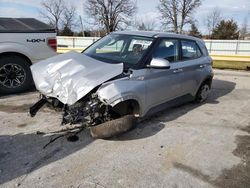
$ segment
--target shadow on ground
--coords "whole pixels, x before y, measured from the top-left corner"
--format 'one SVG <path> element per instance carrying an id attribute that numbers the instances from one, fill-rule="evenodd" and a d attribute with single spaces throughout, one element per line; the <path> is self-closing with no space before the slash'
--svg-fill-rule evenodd
<path id="1" fill-rule="evenodd" d="M 36 92 L 37 91 L 35 87 L 36 86 L 33 87 L 28 90 L 24 92 L 17 93 L 13 94 L 4 94 L 0 93 L 0 99 L 8 98 L 13 96 L 20 95 L 28 95 L 33 92 Z"/>
<path id="2" fill-rule="evenodd" d="M 48 164 L 61 159 L 83 148 L 88 145 L 94 141 L 90 136 L 88 131 L 85 130 L 78 134 L 79 138 L 78 142 L 70 142 L 64 137 L 55 141 L 44 149 L 43 147 L 51 140 L 51 136 L 47 136 L 35 134 L 24 134 L 22 133 L 11 136 L 12 135 L 1 135 L 0 138 L 1 147 L 0 152 L 0 184 L 2 184 L 16 178 L 29 173 Z"/>
<path id="3" fill-rule="evenodd" d="M 89 136 L 89 132 L 86 130 L 79 134 L 79 140 L 76 142 L 68 142 L 65 137 L 61 138 L 44 149 L 43 146 L 47 144 L 51 137 L 34 134 L 27 134 L 5 135 L 0 135 L 0 185 L 11 180 L 30 173 L 35 170 L 61 159 L 81 149 L 95 141 Z M 162 112 L 155 116 L 139 124 L 137 128 L 126 134 L 114 139 L 123 140 L 139 139 L 155 135 L 164 128 L 165 125 L 159 121 L 169 122 L 185 114 L 189 111 L 199 106 L 196 104 L 188 104 L 173 109 Z M 217 99 L 233 91 L 235 87 L 235 83 L 221 80 L 214 80 L 212 92 L 208 100 L 208 103 L 216 104 L 218 103 Z"/>

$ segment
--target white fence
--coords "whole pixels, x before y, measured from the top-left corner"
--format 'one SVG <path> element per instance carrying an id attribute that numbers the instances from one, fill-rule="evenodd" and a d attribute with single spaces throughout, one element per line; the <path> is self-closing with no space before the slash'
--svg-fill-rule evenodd
<path id="1" fill-rule="evenodd" d="M 71 37 L 57 36 L 57 39 L 58 47 L 75 48 L 85 48 L 92 44 L 94 42 L 100 38 L 96 37 Z"/>
<path id="2" fill-rule="evenodd" d="M 204 40 L 206 44 L 208 50 L 210 54 L 214 54 L 233 55 L 250 55 L 250 40 Z M 57 37 L 58 47 L 75 48 L 85 48 L 87 47 L 94 42 L 100 38 L 96 37 L 69 37 L 59 36 Z"/>
<path id="3" fill-rule="evenodd" d="M 204 40 L 206 44 L 208 50 L 210 54 L 215 54 L 232 55 L 250 55 L 250 40 Z"/>

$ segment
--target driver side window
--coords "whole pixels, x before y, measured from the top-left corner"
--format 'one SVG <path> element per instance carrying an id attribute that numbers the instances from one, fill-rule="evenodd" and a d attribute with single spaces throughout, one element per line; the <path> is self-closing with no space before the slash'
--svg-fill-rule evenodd
<path id="1" fill-rule="evenodd" d="M 163 39 L 160 43 L 155 49 L 153 53 L 153 58 L 162 58 L 169 61 L 170 62 L 175 62 L 179 60 L 179 53 L 178 40 L 172 39 Z"/>

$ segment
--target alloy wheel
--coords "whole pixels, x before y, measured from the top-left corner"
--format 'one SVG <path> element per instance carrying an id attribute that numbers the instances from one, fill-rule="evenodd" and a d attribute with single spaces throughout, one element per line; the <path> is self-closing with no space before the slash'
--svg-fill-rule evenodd
<path id="1" fill-rule="evenodd" d="M 202 102 L 207 99 L 208 95 L 210 91 L 210 87 L 206 84 L 204 85 L 203 85 L 201 90 L 200 97 Z"/>
<path id="2" fill-rule="evenodd" d="M 21 86 L 24 82 L 26 78 L 26 74 L 25 71 L 22 66 L 21 66 L 17 64 L 6 64 L 1 67 L 0 68 L 0 84 L 8 88 L 15 88 Z"/>

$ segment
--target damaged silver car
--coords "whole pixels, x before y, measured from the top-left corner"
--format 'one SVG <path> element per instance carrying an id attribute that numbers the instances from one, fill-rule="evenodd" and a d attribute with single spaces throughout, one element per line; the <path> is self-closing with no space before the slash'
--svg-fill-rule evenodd
<path id="1" fill-rule="evenodd" d="M 189 36 L 169 33 L 149 32 L 114 32 L 104 37 L 92 45 L 81 53 L 74 52 L 70 52 L 47 59 L 31 66 L 31 70 L 36 88 L 42 95 L 42 99 L 29 109 L 31 116 L 35 116 L 38 110 L 46 103 L 63 110 L 63 115 L 62 124 L 80 124 L 91 128 L 93 136 L 102 134 L 107 137 L 105 131 L 101 128 L 109 126 L 110 122 L 117 120 L 114 125 L 124 129 L 120 132 L 130 129 L 135 119 L 144 117 L 151 114 L 175 105 L 195 100 L 202 103 L 207 97 L 210 90 L 213 76 L 212 64 L 212 60 L 209 56 L 205 45 L 202 40 Z"/>

